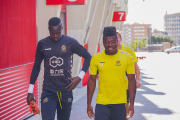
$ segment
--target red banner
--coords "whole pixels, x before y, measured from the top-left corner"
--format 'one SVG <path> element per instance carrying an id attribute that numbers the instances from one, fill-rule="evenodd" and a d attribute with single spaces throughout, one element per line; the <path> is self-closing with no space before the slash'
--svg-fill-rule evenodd
<path id="1" fill-rule="evenodd" d="M 61 12 L 66 12 L 66 6 L 62 5 L 64 6 L 61 6 Z"/>
<path id="2" fill-rule="evenodd" d="M 126 21 L 126 12 L 124 11 L 118 11 L 114 12 L 112 21 L 114 22 L 121 21 Z"/>
<path id="3" fill-rule="evenodd" d="M 82 5 L 86 4 L 86 0 L 46 0 L 46 4 L 49 5 Z"/>
<path id="4" fill-rule="evenodd" d="M 88 82 L 89 76 L 89 68 L 85 75 L 82 81 L 82 86 L 86 86 Z M 88 51 L 88 44 L 85 44 L 84 46 Z M 84 58 L 82 58 L 82 65 L 83 67 L 84 59 Z"/>
<path id="5" fill-rule="evenodd" d="M 97 52 L 97 53 L 100 52 L 100 45 L 98 43 Z"/>

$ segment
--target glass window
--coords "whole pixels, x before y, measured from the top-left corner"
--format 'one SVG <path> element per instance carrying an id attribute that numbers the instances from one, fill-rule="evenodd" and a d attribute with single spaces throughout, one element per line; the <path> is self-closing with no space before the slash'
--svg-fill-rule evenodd
<path id="1" fill-rule="evenodd" d="M 133 35 L 144 35 L 144 33 L 136 33 Z"/>
<path id="2" fill-rule="evenodd" d="M 144 30 L 134 30 L 134 32 L 144 32 Z"/>
<path id="3" fill-rule="evenodd" d="M 144 28 L 144 26 L 134 26 L 134 28 Z"/>

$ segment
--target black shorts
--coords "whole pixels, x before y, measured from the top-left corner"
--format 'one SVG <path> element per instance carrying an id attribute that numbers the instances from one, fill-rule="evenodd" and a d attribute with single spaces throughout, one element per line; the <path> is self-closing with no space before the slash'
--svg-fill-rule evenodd
<path id="1" fill-rule="evenodd" d="M 58 94 L 57 91 L 43 91 L 41 97 L 41 108 L 42 120 L 54 120 L 55 116 L 56 109 L 57 111 L 57 120 L 69 120 L 70 115 L 71 111 L 72 102 L 73 100 L 72 91 L 58 91 Z"/>
<path id="2" fill-rule="evenodd" d="M 129 94 L 129 90 L 127 88 L 127 103 L 131 102 L 130 101 Z"/>
<path id="3" fill-rule="evenodd" d="M 106 105 L 96 104 L 95 113 L 95 120 L 126 120 L 126 109 L 125 104 L 114 104 Z"/>

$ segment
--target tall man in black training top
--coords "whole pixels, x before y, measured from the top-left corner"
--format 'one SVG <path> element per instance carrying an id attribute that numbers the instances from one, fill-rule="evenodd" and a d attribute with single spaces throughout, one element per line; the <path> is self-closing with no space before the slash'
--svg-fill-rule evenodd
<path id="1" fill-rule="evenodd" d="M 73 99 L 72 90 L 76 87 L 83 77 L 88 69 L 90 64 L 91 56 L 88 51 L 73 38 L 64 35 L 60 35 L 63 28 L 60 18 L 54 17 L 49 20 L 48 26 L 49 25 L 48 29 L 49 29 L 50 36 L 47 37 L 39 41 L 37 47 L 34 65 L 32 70 L 28 92 L 27 99 L 29 105 L 30 101 L 34 99 L 33 90 L 34 85 L 40 71 L 40 66 L 43 59 L 44 59 L 44 72 L 43 91 L 41 97 L 41 109 L 42 119 L 45 120 L 54 120 L 55 116 L 55 112 L 57 108 L 57 116 L 58 120 L 69 120 L 71 109 Z M 85 58 L 84 64 L 81 71 L 78 76 L 71 78 L 71 70 L 72 56 L 74 53 Z"/>

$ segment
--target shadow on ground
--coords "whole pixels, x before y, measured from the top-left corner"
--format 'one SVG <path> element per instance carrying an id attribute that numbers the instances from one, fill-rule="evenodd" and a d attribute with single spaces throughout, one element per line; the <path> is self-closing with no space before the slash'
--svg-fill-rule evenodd
<path id="1" fill-rule="evenodd" d="M 87 114 L 87 94 L 85 95 L 80 99 L 72 105 L 72 112 L 70 118 L 70 120 L 93 120 L 89 118 Z M 96 88 L 93 96 L 92 103 L 93 109 L 95 110 L 96 101 L 97 91 L 98 93 L 98 88 Z"/>
<path id="2" fill-rule="evenodd" d="M 136 100 L 136 102 L 142 104 L 139 106 L 135 106 L 135 112 L 134 116 L 129 120 L 146 120 L 146 118 L 142 115 L 143 113 L 150 114 L 172 114 L 172 112 L 170 110 L 166 109 L 158 108 L 158 106 L 156 106 L 153 102 L 149 100 L 145 97 L 144 98 L 143 94 L 160 95 L 165 95 L 165 93 L 161 92 L 157 92 L 151 89 L 150 89 L 144 85 L 157 85 L 155 84 L 151 84 L 146 81 L 149 81 L 155 79 L 151 77 L 147 77 L 146 74 L 145 74 L 141 72 L 141 81 L 142 85 L 141 87 L 142 91 L 137 91 L 136 96 L 135 102 Z"/>

